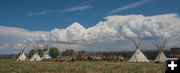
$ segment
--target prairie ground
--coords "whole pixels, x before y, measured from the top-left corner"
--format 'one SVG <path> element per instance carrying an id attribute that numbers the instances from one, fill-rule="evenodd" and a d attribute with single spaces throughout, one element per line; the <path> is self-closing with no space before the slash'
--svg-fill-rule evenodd
<path id="1" fill-rule="evenodd" d="M 156 64 L 152 61 L 149 63 L 130 63 L 126 61 L 122 62 L 92 62 L 86 61 L 68 62 L 16 62 L 16 60 L 2 59 L 0 61 L 0 73 L 164 73 L 165 68 L 164 65 L 165 64 Z"/>

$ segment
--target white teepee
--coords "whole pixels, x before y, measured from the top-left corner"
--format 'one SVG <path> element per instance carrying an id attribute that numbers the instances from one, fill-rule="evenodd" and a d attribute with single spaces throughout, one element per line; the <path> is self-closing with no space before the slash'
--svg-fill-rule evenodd
<path id="1" fill-rule="evenodd" d="M 22 47 L 21 49 L 21 53 L 17 60 L 18 61 L 24 61 L 28 60 L 24 53 L 25 47 Z"/>
<path id="2" fill-rule="evenodd" d="M 33 47 L 35 51 L 34 55 L 31 57 L 30 61 L 41 61 L 41 59 L 39 55 L 38 56 L 38 51 L 37 51 L 39 47 L 39 45 L 37 44 L 33 44 Z"/>
<path id="3" fill-rule="evenodd" d="M 41 59 L 37 52 L 31 57 L 30 61 L 41 61 Z"/>
<path id="4" fill-rule="evenodd" d="M 49 56 L 49 50 L 48 52 L 49 45 L 47 44 L 43 44 L 43 46 L 45 50 L 44 49 L 44 54 L 42 58 L 42 60 L 45 59 L 51 59 L 51 56 Z"/>
<path id="5" fill-rule="evenodd" d="M 48 59 L 52 57 L 50 55 L 49 57 L 48 51 L 46 52 L 44 52 L 44 54 L 42 58 L 43 59 Z"/>
<path id="6" fill-rule="evenodd" d="M 140 50 L 139 47 L 142 41 L 143 40 L 141 40 L 137 42 L 134 40 L 132 40 L 133 43 L 136 47 L 136 51 L 130 59 L 129 62 L 149 62 L 149 61 Z"/>
<path id="7" fill-rule="evenodd" d="M 163 42 L 158 41 L 160 42 L 155 44 L 157 45 L 155 45 L 158 50 L 159 48 L 159 53 L 155 60 L 155 63 L 164 63 L 166 59 L 166 57 L 163 51 L 164 48 L 166 43 L 166 40 Z"/>

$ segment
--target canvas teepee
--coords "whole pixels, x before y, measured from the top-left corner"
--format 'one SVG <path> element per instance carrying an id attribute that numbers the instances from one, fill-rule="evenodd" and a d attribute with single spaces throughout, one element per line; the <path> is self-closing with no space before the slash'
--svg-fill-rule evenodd
<path id="1" fill-rule="evenodd" d="M 24 61 L 28 60 L 24 53 L 25 47 L 21 47 L 21 49 L 20 47 L 21 51 L 20 55 L 17 60 L 18 61 Z"/>
<path id="2" fill-rule="evenodd" d="M 132 57 L 130 58 L 129 62 L 149 62 L 149 61 L 140 50 L 139 47 L 142 41 L 143 40 L 138 41 L 132 40 L 133 44 L 136 46 L 136 50 Z"/>
<path id="3" fill-rule="evenodd" d="M 156 46 L 156 47 L 159 51 L 159 53 L 155 60 L 155 63 L 164 63 L 166 59 L 166 57 L 163 51 L 164 48 L 166 43 L 166 39 L 164 42 L 160 42 L 159 40 L 158 44 L 157 42 L 155 46 Z"/>
<path id="4" fill-rule="evenodd" d="M 37 44 L 33 44 L 33 47 L 35 51 L 34 55 L 31 57 L 30 61 L 41 61 L 41 59 L 39 55 L 38 56 L 38 51 L 39 45 Z"/>
<path id="5" fill-rule="evenodd" d="M 49 56 L 48 51 L 46 52 L 44 52 L 44 54 L 42 58 L 43 59 L 51 59 L 51 56 Z"/>
<path id="6" fill-rule="evenodd" d="M 44 54 L 42 58 L 42 60 L 46 59 L 44 60 L 48 59 L 51 59 L 51 56 L 49 56 L 48 45 L 49 44 L 43 44 L 44 50 Z"/>

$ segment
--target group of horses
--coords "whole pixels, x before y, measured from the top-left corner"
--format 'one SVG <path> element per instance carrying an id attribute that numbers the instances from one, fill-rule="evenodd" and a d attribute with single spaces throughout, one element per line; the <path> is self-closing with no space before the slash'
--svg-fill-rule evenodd
<path id="1" fill-rule="evenodd" d="M 96 61 L 94 62 L 103 61 L 116 62 L 120 61 L 121 63 L 124 59 L 125 58 L 121 55 L 118 56 L 114 55 L 110 55 L 104 56 L 106 55 L 102 56 L 104 55 L 82 55 L 80 56 L 59 56 L 55 59 L 50 58 L 41 60 L 43 61 L 47 61 L 62 62 L 68 62 L 83 61 Z"/>

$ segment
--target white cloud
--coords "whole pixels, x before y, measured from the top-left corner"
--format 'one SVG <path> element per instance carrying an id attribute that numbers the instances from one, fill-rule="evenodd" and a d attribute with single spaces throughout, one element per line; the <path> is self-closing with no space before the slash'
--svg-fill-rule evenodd
<path id="1" fill-rule="evenodd" d="M 86 47 L 81 44 L 71 44 L 57 43 L 53 43 L 52 46 L 54 47 L 58 47 L 60 51 L 64 51 L 65 49 L 69 49 L 80 50 L 85 48 Z"/>
<path id="2" fill-rule="evenodd" d="M 166 14 L 162 15 L 149 16 L 137 15 L 123 15 L 125 16 L 119 15 L 109 16 L 105 17 L 106 21 L 101 21 L 94 26 L 86 29 L 83 26 L 76 22 L 64 29 L 60 29 L 56 28 L 50 31 L 48 35 L 43 35 L 43 37 L 40 37 L 42 41 L 44 39 L 51 41 L 58 42 L 81 43 L 89 42 L 87 43 L 98 42 L 107 42 L 119 40 L 125 40 L 130 38 L 134 38 L 138 35 L 143 38 L 145 39 L 154 38 L 169 38 L 177 35 L 177 34 L 173 32 L 179 32 L 176 30 L 171 30 L 178 27 L 180 27 L 179 24 L 174 22 L 179 22 L 179 16 L 176 14 Z M 172 31 L 169 31 L 170 30 Z"/>
<path id="3" fill-rule="evenodd" d="M 117 12 L 126 10 L 132 8 L 139 6 L 146 3 L 150 1 L 151 0 L 142 0 L 135 2 L 121 7 L 113 10 L 109 13 L 116 13 Z"/>
<path id="4" fill-rule="evenodd" d="M 76 6 L 68 9 L 62 10 L 59 11 L 60 12 L 66 12 L 79 11 L 89 9 L 93 7 L 89 5 L 84 5 L 82 6 Z M 53 10 L 55 11 L 49 10 L 42 10 L 44 11 L 36 12 L 28 12 L 27 15 L 30 16 L 35 16 L 46 15 L 46 14 L 58 12 L 58 11 L 57 11 Z"/>
<path id="5" fill-rule="evenodd" d="M 36 16 L 43 15 L 54 12 L 49 10 L 48 10 L 44 10 L 39 12 L 34 13 L 32 12 L 28 12 L 27 16 L 28 15 L 29 16 Z"/>
<path id="6" fill-rule="evenodd" d="M 94 0 L 88 0 L 84 2 L 79 4 L 80 5 L 74 6 L 73 6 L 70 8 L 68 8 L 64 10 L 44 10 L 37 12 L 28 12 L 27 15 L 30 16 L 37 16 L 44 15 L 52 13 L 60 13 L 69 12 L 76 11 L 80 11 L 92 8 L 94 7 L 90 5 L 93 1 L 94 3 Z"/>
<path id="7" fill-rule="evenodd" d="M 9 44 L 7 43 L 3 43 L 5 44 L 0 45 L 0 49 L 9 48 Z"/>
<path id="8" fill-rule="evenodd" d="M 93 7 L 89 5 L 85 5 L 83 6 L 77 6 L 70 8 L 66 9 L 63 11 L 61 12 L 67 12 L 78 11 L 88 9 Z"/>
<path id="9" fill-rule="evenodd" d="M 19 43 L 23 41 L 27 42 L 28 41 L 24 41 L 29 38 L 30 41 L 30 37 L 32 41 L 33 39 L 34 38 L 44 34 L 45 36 L 46 34 L 46 32 L 40 31 L 36 31 L 34 32 L 30 31 L 20 28 L 12 27 L 0 26 L 0 40 L 1 42 L 0 43 L 1 49 L 10 49 L 11 50 L 16 48 L 16 49 L 19 47 L 15 46 L 18 42 Z"/>
<path id="10" fill-rule="evenodd" d="M 3 46 L 5 49 L 4 44 L 7 43 L 8 47 L 6 44 L 6 49 L 11 48 L 16 48 L 13 46 L 20 42 L 44 41 L 46 41 L 50 42 L 56 46 L 63 49 L 66 48 L 70 48 L 75 49 L 73 48 L 80 49 L 84 49 L 91 48 L 95 42 L 96 47 L 95 45 L 93 48 L 110 48 L 108 49 L 115 48 L 121 48 L 126 46 L 131 43 L 124 41 L 129 41 L 128 39 L 132 38 L 136 38 L 138 34 L 142 35 L 140 37 L 150 41 L 158 39 L 162 39 L 167 38 L 170 40 L 175 40 L 173 39 L 179 40 L 180 34 L 180 23 L 180 16 L 172 13 L 173 14 L 164 14 L 151 16 L 135 15 L 116 15 L 104 17 L 106 21 L 101 21 L 94 26 L 88 28 L 84 28 L 80 23 L 76 22 L 75 22 L 66 28 L 62 29 L 55 28 L 48 32 L 40 31 L 30 31 L 20 28 L 1 26 L 0 27 L 0 40 L 1 40 L 0 44 L 1 50 Z M 151 45 L 151 49 L 152 47 L 154 45 Z M 100 43 L 104 43 L 105 44 L 100 44 Z M 60 45 L 62 46 L 58 46 L 58 44 Z M 136 32 L 139 31 L 139 33 Z M 102 46 L 97 46 L 100 45 Z M 102 47 L 105 46 L 107 47 Z"/>

